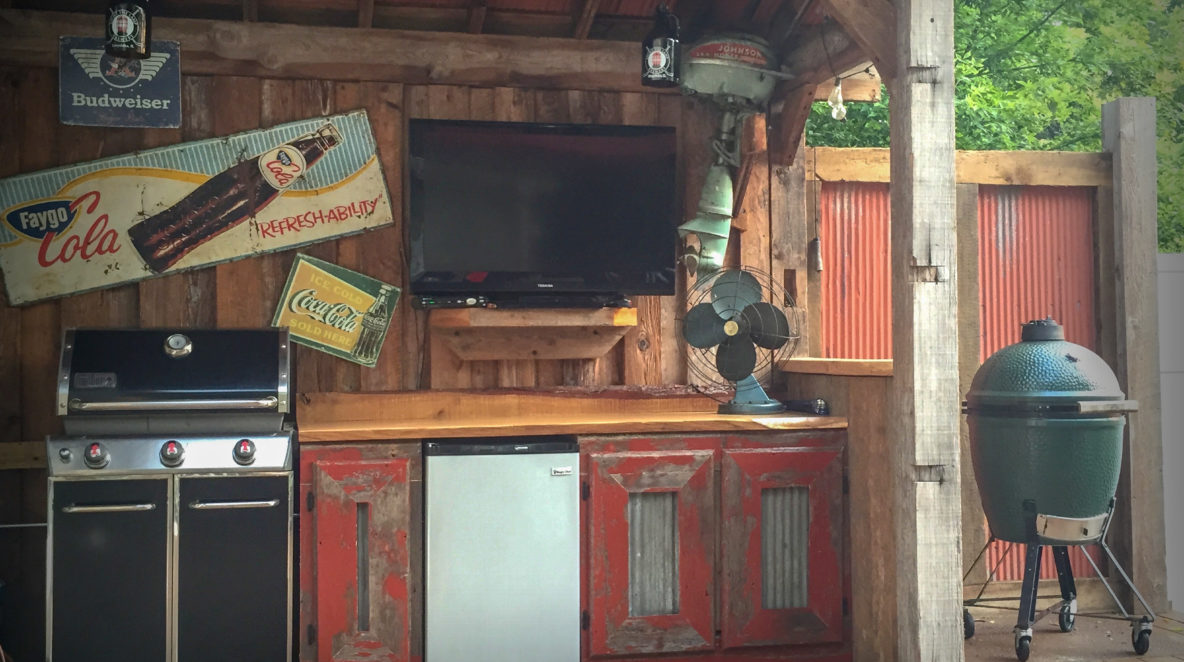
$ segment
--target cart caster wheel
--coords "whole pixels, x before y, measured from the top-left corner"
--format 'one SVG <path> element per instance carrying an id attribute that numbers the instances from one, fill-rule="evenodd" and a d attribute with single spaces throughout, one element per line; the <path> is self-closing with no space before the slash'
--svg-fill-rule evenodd
<path id="1" fill-rule="evenodd" d="M 1023 636 L 1016 639 L 1015 650 L 1017 659 L 1021 662 L 1025 662 L 1028 660 L 1030 653 L 1030 644 L 1031 638 L 1027 636 Z"/>
<path id="2" fill-rule="evenodd" d="M 966 608 L 964 610 L 963 616 L 964 624 L 964 639 L 969 639 L 973 637 L 975 633 L 975 621 L 973 617 Z"/>
<path id="3" fill-rule="evenodd" d="M 1150 644 L 1150 630 L 1138 629 L 1132 629 L 1132 643 L 1134 651 L 1137 655 L 1142 655 L 1148 652 Z"/>
<path id="4" fill-rule="evenodd" d="M 1075 615 L 1069 603 L 1062 605 L 1058 615 L 1058 623 L 1061 631 L 1066 633 L 1074 630 L 1075 626 Z"/>

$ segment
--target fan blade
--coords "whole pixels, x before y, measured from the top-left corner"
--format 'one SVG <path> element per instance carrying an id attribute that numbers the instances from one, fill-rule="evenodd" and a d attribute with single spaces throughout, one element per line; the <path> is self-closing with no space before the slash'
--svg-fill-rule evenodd
<path id="1" fill-rule="evenodd" d="M 756 364 L 756 352 L 755 347 L 747 337 L 734 337 L 721 344 L 716 351 L 716 367 L 722 376 L 732 382 L 740 381 L 751 374 Z"/>
<path id="2" fill-rule="evenodd" d="M 769 302 L 757 302 L 746 307 L 742 312 L 742 317 L 748 324 L 751 338 L 758 346 L 768 349 L 777 349 L 783 346 L 788 340 L 791 334 L 787 317 L 779 308 Z"/>
<path id="3" fill-rule="evenodd" d="M 724 330 L 725 321 L 717 315 L 711 304 L 701 303 L 692 307 L 688 312 L 683 321 L 683 336 L 689 344 L 697 348 L 709 348 L 719 344 L 728 338 Z"/>
<path id="4" fill-rule="evenodd" d="M 738 270 L 732 270 L 721 273 L 712 284 L 710 292 L 713 306 L 716 312 L 722 317 L 729 318 L 743 310 L 747 306 L 762 300 L 762 287 L 755 277 L 746 271 Z"/>

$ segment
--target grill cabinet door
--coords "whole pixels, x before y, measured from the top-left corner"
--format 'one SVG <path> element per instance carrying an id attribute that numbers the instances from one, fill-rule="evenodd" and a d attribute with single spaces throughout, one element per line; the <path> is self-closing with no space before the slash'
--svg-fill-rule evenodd
<path id="1" fill-rule="evenodd" d="M 291 564 L 290 476 L 246 476 L 242 477 L 179 477 L 178 482 L 178 662 L 202 662 L 227 658 L 228 650 L 241 662 L 262 662 L 290 660 L 292 608 L 290 598 Z"/>
<path id="2" fill-rule="evenodd" d="M 709 650 L 714 648 L 715 508 L 713 477 L 715 450 L 646 452 L 590 453 L 589 588 L 591 655 L 646 654 Z"/>
<path id="3" fill-rule="evenodd" d="M 168 478 L 121 480 L 50 481 L 53 509 L 50 578 L 51 649 L 47 657 L 58 662 L 125 662 L 131 660 L 157 661 L 167 659 L 167 584 L 169 541 Z"/>
<path id="4" fill-rule="evenodd" d="M 840 449 L 774 448 L 766 449 L 724 449 L 722 463 L 722 635 L 724 648 L 840 642 L 843 635 L 842 599 L 844 595 L 842 555 L 844 533 L 842 479 L 842 455 Z"/>

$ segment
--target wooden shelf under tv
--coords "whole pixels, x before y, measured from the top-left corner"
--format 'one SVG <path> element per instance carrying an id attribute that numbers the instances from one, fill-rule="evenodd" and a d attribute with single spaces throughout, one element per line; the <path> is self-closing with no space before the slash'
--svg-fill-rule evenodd
<path id="1" fill-rule="evenodd" d="M 631 308 L 560 309 L 517 309 L 468 308 L 464 309 L 435 309 L 428 312 L 431 333 L 464 361 L 505 360 L 596 359 L 607 353 L 629 330 L 637 325 L 637 309 Z"/>

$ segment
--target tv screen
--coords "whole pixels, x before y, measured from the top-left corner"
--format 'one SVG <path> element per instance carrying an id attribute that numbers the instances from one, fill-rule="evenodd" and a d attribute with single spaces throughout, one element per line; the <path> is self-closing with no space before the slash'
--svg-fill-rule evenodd
<path id="1" fill-rule="evenodd" d="M 479 293 L 495 301 L 525 295 L 604 294 L 673 294 L 677 239 L 676 140 L 674 127 L 479 122 L 412 119 L 409 124 L 408 158 L 410 215 L 408 229 L 411 291 L 419 295 Z"/>

